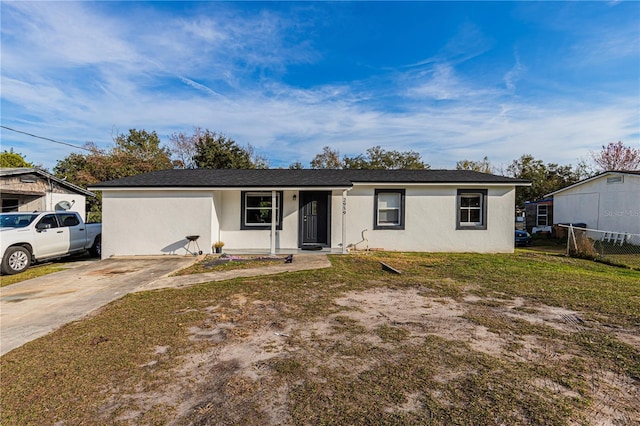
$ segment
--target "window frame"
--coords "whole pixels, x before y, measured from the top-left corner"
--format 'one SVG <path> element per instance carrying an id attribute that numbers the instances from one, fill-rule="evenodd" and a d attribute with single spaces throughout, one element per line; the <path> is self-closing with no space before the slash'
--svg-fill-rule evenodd
<path id="1" fill-rule="evenodd" d="M 272 191 L 241 191 L 241 205 L 240 230 L 271 230 L 271 222 L 267 223 L 253 224 L 247 224 L 246 220 L 247 204 L 247 196 L 263 196 L 268 195 L 270 200 L 272 196 Z M 283 214 L 282 204 L 283 198 L 283 191 L 276 191 L 276 230 L 282 230 Z"/>
<path id="2" fill-rule="evenodd" d="M 406 189 L 393 189 L 381 188 L 374 190 L 374 219 L 373 225 L 374 230 L 405 230 L 405 207 Z M 400 204 L 398 208 L 398 219 L 399 223 L 395 224 L 380 224 L 379 221 L 380 214 L 379 199 L 379 194 L 396 194 L 400 196 Z"/>
<path id="3" fill-rule="evenodd" d="M 81 223 L 78 217 L 75 213 L 69 212 L 65 213 L 56 213 L 58 221 L 60 225 L 60 227 L 72 227 L 81 225 Z M 73 225 L 65 225 L 64 223 L 66 219 L 65 217 L 72 217 L 75 219 L 76 223 Z"/>
<path id="4" fill-rule="evenodd" d="M 54 213 L 49 213 L 51 214 L 47 214 L 41 218 L 40 219 L 35 226 L 36 226 L 36 229 L 53 229 L 60 228 L 62 227 L 59 222 L 57 215 Z M 45 227 L 43 227 L 39 226 L 44 224 L 45 219 L 49 219 L 47 218 L 53 218 L 54 223 L 55 221 L 55 226 Z"/>
<path id="5" fill-rule="evenodd" d="M 539 204 L 535 207 L 537 207 L 536 212 L 536 226 L 539 227 L 544 227 L 549 226 L 549 219 L 548 221 L 549 215 L 549 205 L 545 204 Z M 542 207 L 546 208 L 544 214 L 541 214 L 540 209 Z M 544 224 L 541 224 L 540 219 L 540 218 L 544 217 Z"/>
<path id="6" fill-rule="evenodd" d="M 3 198 L 2 201 L 2 213 L 17 212 L 19 211 L 20 204 L 20 200 L 17 198 Z"/>
<path id="7" fill-rule="evenodd" d="M 456 230 L 487 230 L 487 199 L 488 189 L 473 189 L 458 189 L 456 197 Z M 463 207 L 461 201 L 462 197 L 465 196 L 476 195 L 480 196 L 480 204 L 479 208 L 480 214 L 480 223 L 461 222 L 462 216 L 461 211 Z"/>

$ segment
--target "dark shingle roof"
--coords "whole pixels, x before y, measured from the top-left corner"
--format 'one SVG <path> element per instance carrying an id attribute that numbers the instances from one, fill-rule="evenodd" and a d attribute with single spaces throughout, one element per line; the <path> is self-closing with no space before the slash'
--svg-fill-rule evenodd
<path id="1" fill-rule="evenodd" d="M 212 187 L 223 188 L 262 187 L 266 188 L 307 187 L 350 187 L 355 183 L 470 183 L 528 185 L 528 181 L 470 171 L 452 170 L 348 170 L 306 169 L 300 170 L 276 169 L 237 170 L 223 169 L 172 169 L 148 173 L 100 183 L 90 187 L 96 190 L 116 188 L 185 188 Z"/>

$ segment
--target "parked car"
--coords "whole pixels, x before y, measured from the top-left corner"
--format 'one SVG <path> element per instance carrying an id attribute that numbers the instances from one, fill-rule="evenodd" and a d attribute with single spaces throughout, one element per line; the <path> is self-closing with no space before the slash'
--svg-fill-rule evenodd
<path id="1" fill-rule="evenodd" d="M 0 223 L 1 271 L 5 274 L 15 274 L 25 271 L 34 262 L 71 255 L 88 251 L 94 256 L 101 256 L 101 224 L 85 224 L 77 212 L 67 211 L 57 211 L 55 212 L 36 212 L 32 213 L 24 212 L 4 213 L 0 214 Z"/>
<path id="2" fill-rule="evenodd" d="M 518 246 L 527 246 L 531 245 L 532 241 L 531 235 L 527 232 L 523 230 L 515 230 L 515 245 Z"/>

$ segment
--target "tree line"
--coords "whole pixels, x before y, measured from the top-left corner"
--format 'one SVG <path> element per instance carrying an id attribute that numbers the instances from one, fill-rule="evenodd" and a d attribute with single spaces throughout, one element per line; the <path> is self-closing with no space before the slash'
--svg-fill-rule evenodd
<path id="1" fill-rule="evenodd" d="M 251 169 L 270 168 L 268 159 L 259 155 L 250 144 L 243 146 L 222 134 L 206 129 L 194 128 L 193 133 L 174 133 L 169 138 L 169 146 L 163 146 L 159 137 L 155 131 L 131 129 L 127 134 L 119 134 L 113 138 L 113 146 L 104 150 L 91 143 L 85 145 L 86 153 L 72 153 L 55 164 L 53 174 L 83 188 L 99 182 L 121 178 L 158 170 L 175 168 L 180 169 L 206 168 L 211 169 Z M 532 187 L 518 188 L 515 202 L 519 207 L 526 201 L 539 199 L 552 192 L 602 171 L 611 170 L 640 170 L 640 149 L 626 146 L 621 142 L 612 142 L 596 152 L 590 152 L 589 159 L 581 161 L 577 166 L 546 163 L 527 153 L 514 160 L 504 169 L 495 168 L 486 156 L 480 161 L 464 159 L 456 163 L 456 169 L 497 174 L 532 181 Z M 405 151 L 387 150 L 379 146 L 370 147 L 362 154 L 354 156 L 341 156 L 337 149 L 325 145 L 320 153 L 316 154 L 309 164 L 311 169 L 400 169 L 409 170 L 430 169 L 430 165 L 423 161 L 419 153 L 411 150 Z M 0 153 L 0 167 L 34 167 L 23 156 L 11 150 Z M 99 212 L 101 208 L 101 197 L 88 201 L 88 212 Z M 298 161 L 289 165 L 289 169 L 303 169 L 305 165 Z"/>

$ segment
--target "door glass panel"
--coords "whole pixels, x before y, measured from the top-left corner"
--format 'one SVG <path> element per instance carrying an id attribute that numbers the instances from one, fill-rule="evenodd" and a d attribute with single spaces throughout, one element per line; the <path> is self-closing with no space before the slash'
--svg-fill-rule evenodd
<path id="1" fill-rule="evenodd" d="M 42 218 L 38 224 L 39 225 L 50 225 L 47 227 L 52 228 L 57 228 L 58 224 L 55 215 L 47 215 Z"/>

